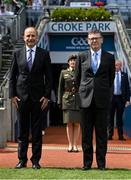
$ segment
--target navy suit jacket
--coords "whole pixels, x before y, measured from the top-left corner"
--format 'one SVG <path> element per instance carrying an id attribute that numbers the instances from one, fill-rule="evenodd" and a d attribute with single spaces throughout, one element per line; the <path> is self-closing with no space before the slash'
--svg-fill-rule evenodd
<path id="1" fill-rule="evenodd" d="M 121 72 L 121 88 L 123 101 L 125 104 L 126 101 L 130 101 L 130 88 L 129 84 L 128 77 L 127 73 L 123 72 Z"/>
<path id="2" fill-rule="evenodd" d="M 115 62 L 114 55 L 102 50 L 101 56 L 101 60 L 100 65 L 95 75 L 94 76 L 93 71 L 91 65 L 91 53 L 89 49 L 88 51 L 80 53 L 78 56 L 78 58 L 76 64 L 76 80 L 79 85 L 79 91 L 81 103 L 81 107 L 85 108 L 89 107 L 92 101 L 93 96 L 97 107 L 100 108 L 106 108 L 109 106 L 110 102 L 111 87 L 112 87 L 114 81 L 115 71 Z"/>
<path id="3" fill-rule="evenodd" d="M 39 101 L 42 96 L 43 96 L 49 99 L 50 98 L 51 86 L 51 60 L 48 51 L 38 47 L 36 48 L 36 52 L 35 57 L 31 71 L 29 71 L 29 70 L 26 58 L 26 49 L 24 46 L 23 48 L 18 50 L 14 52 L 12 64 L 10 71 L 9 86 L 9 97 L 11 98 L 15 96 L 19 96 L 17 97 L 24 101 L 27 100 L 28 96 L 30 96 L 33 101 Z"/>

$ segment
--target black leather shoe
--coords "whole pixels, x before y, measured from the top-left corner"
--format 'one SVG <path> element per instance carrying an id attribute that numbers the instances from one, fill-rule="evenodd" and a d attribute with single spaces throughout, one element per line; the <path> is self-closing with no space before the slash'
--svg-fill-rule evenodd
<path id="1" fill-rule="evenodd" d="M 113 140 L 112 136 L 110 136 L 109 135 L 108 140 Z"/>
<path id="2" fill-rule="evenodd" d="M 27 166 L 28 165 L 24 162 L 20 161 L 15 167 L 17 169 L 26 168 Z"/>
<path id="3" fill-rule="evenodd" d="M 84 166 L 83 165 L 82 170 L 87 171 L 85 170 L 90 170 L 92 168 L 89 166 Z"/>
<path id="4" fill-rule="evenodd" d="M 119 137 L 119 140 L 126 141 L 126 139 L 122 136 L 123 137 Z"/>
<path id="5" fill-rule="evenodd" d="M 105 171 L 105 167 L 98 167 L 98 169 L 103 171 L 104 169 Z"/>
<path id="6" fill-rule="evenodd" d="M 34 163 L 32 166 L 33 169 L 40 169 L 42 167 L 38 164 L 40 163 Z"/>

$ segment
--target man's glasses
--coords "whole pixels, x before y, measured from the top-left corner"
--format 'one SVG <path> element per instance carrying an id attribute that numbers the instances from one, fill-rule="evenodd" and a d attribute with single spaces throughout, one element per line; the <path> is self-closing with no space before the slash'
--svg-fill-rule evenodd
<path id="1" fill-rule="evenodd" d="M 92 41 L 96 40 L 94 41 L 97 41 L 103 37 L 95 37 L 93 38 L 88 38 L 88 40 Z"/>

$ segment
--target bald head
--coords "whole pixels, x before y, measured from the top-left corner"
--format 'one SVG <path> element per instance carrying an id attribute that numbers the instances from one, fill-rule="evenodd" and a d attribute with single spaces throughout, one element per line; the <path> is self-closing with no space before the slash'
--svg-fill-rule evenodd
<path id="1" fill-rule="evenodd" d="M 38 35 L 36 28 L 32 26 L 25 28 L 24 34 L 28 31 L 36 31 L 34 32 Z"/>
<path id="2" fill-rule="evenodd" d="M 118 60 L 116 60 L 115 65 L 115 67 L 116 71 L 120 71 L 122 67 L 122 61 Z"/>
<path id="3" fill-rule="evenodd" d="M 27 27 L 24 32 L 24 39 L 26 46 L 28 46 L 30 48 L 34 47 L 37 43 L 38 39 L 38 35 L 37 30 L 33 27 Z"/>

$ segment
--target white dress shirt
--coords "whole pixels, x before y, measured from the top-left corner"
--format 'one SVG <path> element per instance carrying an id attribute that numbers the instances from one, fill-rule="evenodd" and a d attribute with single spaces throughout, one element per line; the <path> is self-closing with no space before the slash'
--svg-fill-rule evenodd
<path id="1" fill-rule="evenodd" d="M 114 86 L 114 95 L 121 95 L 121 71 L 117 71 L 119 72 L 116 72 L 115 73 Z M 119 82 L 117 82 L 117 73 L 118 73 L 119 78 Z"/>

